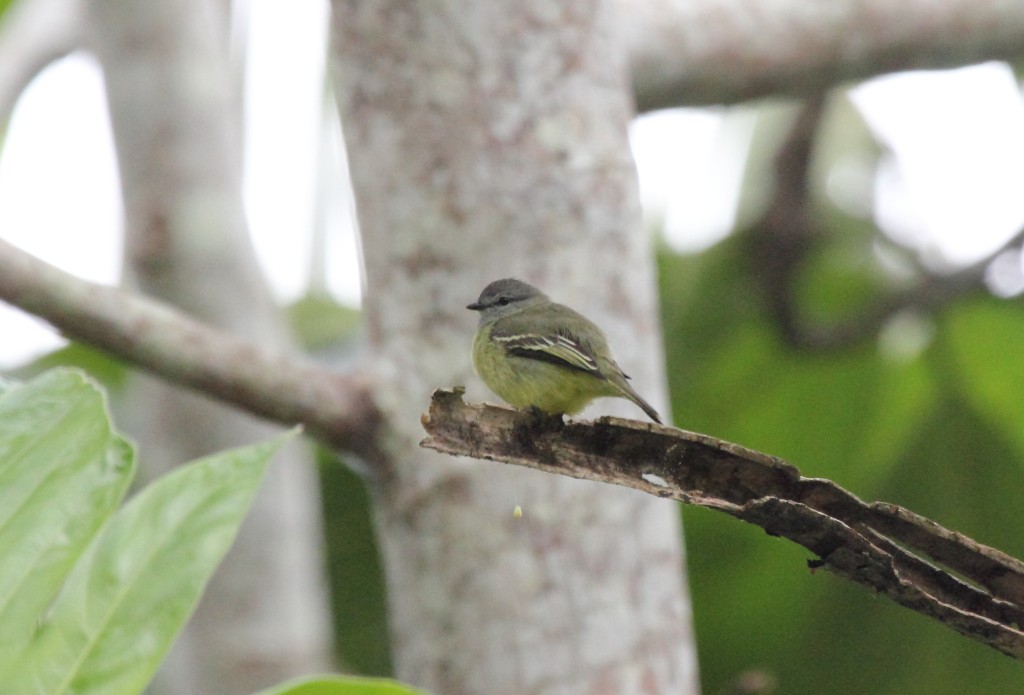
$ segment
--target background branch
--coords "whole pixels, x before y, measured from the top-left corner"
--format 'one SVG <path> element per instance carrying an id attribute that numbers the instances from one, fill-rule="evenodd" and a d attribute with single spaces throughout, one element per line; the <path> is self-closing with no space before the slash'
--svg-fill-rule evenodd
<path id="1" fill-rule="evenodd" d="M 80 0 L 18 0 L 5 11 L 0 26 L 0 123 L 5 123 L 9 118 L 17 100 L 30 82 L 44 69 L 53 62 L 63 57 L 82 44 L 81 21 L 82 9 Z"/>
<path id="2" fill-rule="evenodd" d="M 827 105 L 825 94 L 816 94 L 804 103 L 775 159 L 773 196 L 764 214 L 747 233 L 744 241 L 753 277 L 761 286 L 767 307 L 784 339 L 793 347 L 811 350 L 839 349 L 875 338 L 886 323 L 896 315 L 907 310 L 930 312 L 960 296 L 985 289 L 986 271 L 993 260 L 1008 249 L 1018 247 L 1024 239 L 1024 229 L 985 258 L 951 273 L 939 274 L 918 266 L 918 280 L 911 286 L 884 294 L 854 317 L 829 324 L 817 324 L 801 316 L 797 295 L 800 276 L 806 264 L 829 234 L 812 202 L 810 172 L 815 142 Z"/>
<path id="3" fill-rule="evenodd" d="M 632 56 L 632 72 L 638 108 L 643 111 L 676 106 L 732 103 L 769 95 L 807 96 L 844 82 L 900 70 L 947 68 L 992 60 L 1015 60 L 1024 54 L 1024 4 L 994 0 L 836 0 L 826 3 L 809 3 L 798 0 L 734 0 L 654 0 L 647 2 L 617 2 Z"/>
<path id="4" fill-rule="evenodd" d="M 502 407 L 465 404 L 461 389 L 436 391 L 423 424 L 429 436 L 420 445 L 440 452 L 506 462 L 573 477 L 625 486 L 651 494 L 719 510 L 804 546 L 821 558 L 808 563 L 813 568 L 821 567 L 887 596 L 902 605 L 929 616 L 1010 656 L 1024 657 L 1024 563 L 897 506 L 884 503 L 866 503 L 829 480 L 802 477 L 796 468 L 778 458 L 707 436 L 668 427 L 615 418 L 568 423 Z M 961 581 L 944 567 L 967 579 Z"/>
<path id="5" fill-rule="evenodd" d="M 370 380 L 360 373 L 338 374 L 299 356 L 264 349 L 193 320 L 167 306 L 118 289 L 88 282 L 53 267 L 0 239 L 0 298 L 49 322 L 69 338 L 89 344 L 170 381 L 237 406 L 253 414 L 285 424 L 303 423 L 310 435 L 335 448 L 352 451 L 370 463 L 379 460 L 377 446 L 381 417 L 373 401 Z"/>

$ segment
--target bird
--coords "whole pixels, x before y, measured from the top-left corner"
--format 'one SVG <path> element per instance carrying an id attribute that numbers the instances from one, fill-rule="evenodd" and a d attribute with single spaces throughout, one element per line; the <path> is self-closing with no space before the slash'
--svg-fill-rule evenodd
<path id="1" fill-rule="evenodd" d="M 656 423 L 662 422 L 658 412 L 632 388 L 626 375 L 613 358 L 605 335 L 597 325 L 573 309 L 553 301 L 539 289 L 518 279 L 507 278 L 490 282 L 468 309 L 479 313 L 478 329 L 473 341 L 472 358 L 474 370 L 491 391 L 516 408 L 533 408 L 551 415 L 576 414 L 596 397 L 619 397 L 631 401 Z"/>

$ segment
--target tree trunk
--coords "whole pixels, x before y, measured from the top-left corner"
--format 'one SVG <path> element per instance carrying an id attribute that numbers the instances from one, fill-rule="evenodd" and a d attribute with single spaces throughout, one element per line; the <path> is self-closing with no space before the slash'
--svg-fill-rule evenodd
<path id="1" fill-rule="evenodd" d="M 228 64 L 226 16 L 219 4 L 190 0 L 170 3 L 150 0 L 129 3 L 95 0 L 89 7 L 94 44 L 104 69 L 124 192 L 126 277 L 145 291 L 264 347 L 287 347 L 288 337 L 258 268 L 245 225 L 240 189 L 238 92 Z M 246 694 L 296 675 L 324 669 L 329 663 L 328 599 L 322 579 L 319 498 L 308 452 L 299 444 L 277 457 L 245 524 L 157 683 L 160 693 Z M 150 474 L 200 455 L 270 437 L 278 428 L 208 399 L 139 376 L 132 393 L 125 423 L 139 434 L 141 457 Z"/>
<path id="2" fill-rule="evenodd" d="M 440 693 L 696 693 L 696 663 L 685 582 L 677 507 L 633 492 L 467 460 L 452 459 L 419 449 L 421 414 L 434 387 L 469 383 L 471 397 L 491 399 L 470 371 L 469 352 L 476 317 L 464 309 L 490 279 L 517 275 L 589 315 L 604 327 L 621 363 L 644 396 L 664 407 L 665 388 L 650 241 L 641 231 L 634 170 L 625 130 L 632 113 L 624 54 L 608 7 L 592 0 L 477 3 L 446 0 L 430 3 L 335 1 L 333 65 L 359 211 L 366 276 L 365 312 L 381 406 L 391 419 L 390 460 L 374 462 L 377 525 L 388 577 L 394 653 L 399 678 Z M 643 416 L 629 404 L 602 401 L 599 411 Z M 513 518 L 517 501 L 526 515 Z"/>

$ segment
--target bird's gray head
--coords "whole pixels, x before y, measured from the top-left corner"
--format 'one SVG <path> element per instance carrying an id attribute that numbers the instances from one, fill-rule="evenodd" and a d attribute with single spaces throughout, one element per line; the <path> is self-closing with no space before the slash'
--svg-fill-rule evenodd
<path id="1" fill-rule="evenodd" d="M 522 310 L 548 301 L 548 297 L 538 289 L 522 281 L 510 277 L 492 282 L 485 287 L 476 302 L 468 305 L 467 309 L 480 312 L 480 323 L 488 323 Z"/>

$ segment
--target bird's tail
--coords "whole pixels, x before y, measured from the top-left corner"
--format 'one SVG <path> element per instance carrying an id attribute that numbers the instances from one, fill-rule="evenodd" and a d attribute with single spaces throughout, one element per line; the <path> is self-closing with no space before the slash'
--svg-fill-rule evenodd
<path id="1" fill-rule="evenodd" d="M 661 418 L 658 412 L 635 391 L 628 382 L 623 379 L 617 384 L 622 391 L 624 396 L 630 400 L 643 410 L 655 423 L 662 424 Z"/>

